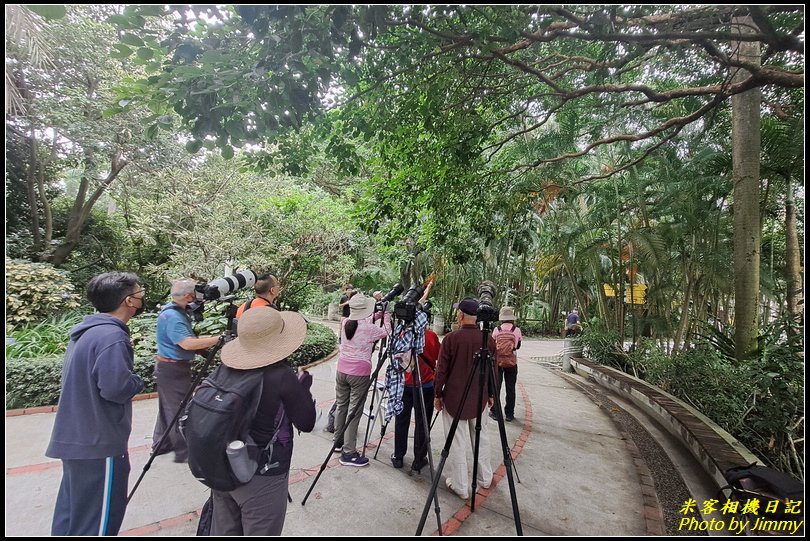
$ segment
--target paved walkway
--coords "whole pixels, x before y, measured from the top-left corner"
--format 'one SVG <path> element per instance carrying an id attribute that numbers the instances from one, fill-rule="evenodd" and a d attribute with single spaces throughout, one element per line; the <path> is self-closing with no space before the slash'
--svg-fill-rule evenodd
<path id="1" fill-rule="evenodd" d="M 518 397 L 514 421 L 506 424 L 507 441 L 515 459 L 519 481 L 514 488 L 525 535 L 644 535 L 660 532 L 660 513 L 649 496 L 650 484 L 628 442 L 609 415 L 559 371 L 559 354 L 562 350 L 563 340 L 541 341 L 525 340 L 519 356 Z M 305 536 L 414 535 L 430 488 L 430 472 L 409 476 L 410 453 L 402 470 L 393 469 L 389 459 L 393 446 L 393 423 L 381 439 L 379 423 L 373 429 L 367 454 L 372 460 L 368 468 L 341 467 L 331 451 L 331 434 L 320 431 L 296 436 L 289 490 L 294 502 L 288 505 L 284 534 Z M 61 475 L 61 464 L 44 456 L 54 417 L 51 413 L 6 417 L 6 450 L 5 535 L 49 535 L 52 512 Z M 121 531 L 122 535 L 194 535 L 200 509 L 208 494 L 206 488 L 192 477 L 186 465 L 173 463 L 170 454 L 155 459 L 129 506 Z M 502 463 L 491 488 L 479 490 L 475 512 L 440 482 L 438 491 L 442 529 L 445 534 L 474 535 L 514 535 L 515 525 L 507 480 Z M 135 401 L 130 449 L 132 468 L 129 486 L 133 486 L 148 460 L 157 399 Z M 325 414 L 334 398 L 335 359 L 313 368 L 313 392 Z M 435 465 L 445 441 L 440 420 L 431 433 Z M 304 507 L 301 503 L 327 454 L 331 459 Z M 431 505 L 423 535 L 438 531 L 436 513 Z M 492 438 L 492 459 L 503 457 L 498 438 Z M 360 431 L 364 433 L 368 418 L 364 415 Z"/>

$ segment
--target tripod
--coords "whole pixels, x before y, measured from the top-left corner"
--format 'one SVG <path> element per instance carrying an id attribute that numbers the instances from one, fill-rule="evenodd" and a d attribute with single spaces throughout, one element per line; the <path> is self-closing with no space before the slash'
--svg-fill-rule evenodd
<path id="1" fill-rule="evenodd" d="M 336 432 L 333 440 L 330 444 L 329 450 L 313 482 L 302 501 L 302 506 L 304 506 L 311 493 L 318 481 L 321 475 L 325 469 L 333 453 L 334 447 L 334 442 L 342 441 L 345 432 L 354 419 L 361 411 L 364 405 L 365 400 L 359 400 L 354 407 L 349 411 L 346 419 L 340 431 Z M 381 348 L 376 368 L 370 377 L 371 384 L 375 386 L 375 394 L 376 392 L 376 381 L 384 360 L 383 349 Z M 365 453 L 365 443 L 363 449 Z"/>
<path id="2" fill-rule="evenodd" d="M 475 427 L 475 437 L 473 453 L 473 465 L 470 511 L 475 512 L 475 503 L 482 414 L 484 410 L 483 394 L 486 382 L 489 389 L 497 389 L 494 359 L 488 348 L 490 336 L 490 321 L 484 319 L 482 330 L 482 347 L 475 355 L 473 367 L 467 379 L 460 404 L 460 409 L 466 404 L 476 373 L 479 378 L 479 387 L 477 399 L 477 411 Z M 506 438 L 506 431 L 500 401 L 499 393 L 493 392 L 495 402 L 501 447 L 503 454 L 517 536 L 523 534 L 512 471 L 512 459 Z M 434 499 L 440 477 L 449 454 L 460 419 L 459 411 L 451 424 L 441 455 L 441 459 L 420 519 L 416 535 L 421 535 L 430 505 L 430 500 Z"/>
<path id="3" fill-rule="evenodd" d="M 380 343 L 380 349 L 378 353 L 377 364 L 374 373 L 371 377 L 372 392 L 371 403 L 369 404 L 367 425 L 364 437 L 362 456 L 365 456 L 366 449 L 368 444 L 370 433 L 376 423 L 376 419 L 382 412 L 383 399 L 385 398 L 387 403 L 387 389 L 383 386 L 377 414 L 374 414 L 374 405 L 376 398 L 377 391 L 380 390 L 377 378 L 385 358 L 390 352 L 390 345 L 389 348 L 385 337 Z M 380 305 L 381 310 L 374 312 L 381 314 L 379 321 L 381 329 L 384 325 L 385 315 L 387 308 L 387 303 Z M 380 436 L 381 440 L 385 433 L 385 427 L 383 424 Z M 379 451 L 379 444 L 374 455 L 375 460 Z"/>
<path id="4" fill-rule="evenodd" d="M 206 357 L 205 363 L 197 376 L 192 383 L 181 402 L 177 411 L 158 442 L 152 449 L 159 450 L 175 428 L 178 420 L 186 405 L 204 377 L 208 376 L 208 369 L 218 351 L 223 347 L 226 342 L 234 338 L 233 323 L 236 313 L 236 308 L 233 303 L 234 295 L 221 299 L 229 303 L 225 311 L 227 318 L 226 331 L 220 336 L 216 345 L 210 349 Z M 127 498 L 128 505 L 146 473 L 150 468 L 152 463 L 158 455 L 155 451 L 150 456 L 141 473 Z"/>

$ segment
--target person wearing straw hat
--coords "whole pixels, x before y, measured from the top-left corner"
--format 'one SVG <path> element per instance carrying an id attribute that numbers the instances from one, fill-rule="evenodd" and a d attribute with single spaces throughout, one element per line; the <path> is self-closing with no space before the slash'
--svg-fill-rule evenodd
<path id="1" fill-rule="evenodd" d="M 375 306 L 375 299 L 358 292 L 349 299 L 350 316 L 343 321 L 341 331 L 340 352 L 337 364 L 336 385 L 335 434 L 344 434 L 335 441 L 334 451 L 342 453 L 339 460 L 342 465 L 360 467 L 368 465 L 370 460 L 357 452 L 357 431 L 368 390 L 371 382 L 369 377 L 372 371 L 372 357 L 374 344 L 387 336 L 390 332 L 390 315 L 387 311 L 383 317 L 384 323 L 382 327 L 373 323 L 372 316 Z M 348 421 L 345 431 L 342 432 L 350 412 L 356 412 L 354 417 Z"/>
<path id="2" fill-rule="evenodd" d="M 258 471 L 248 483 L 228 492 L 213 490 L 213 512 L 211 535 L 281 535 L 286 514 L 289 472 L 293 447 L 293 427 L 304 432 L 312 431 L 316 418 L 316 406 L 310 391 L 312 377 L 308 372 L 299 370 L 298 376 L 286 363 L 281 362 L 301 346 L 306 336 L 307 326 L 305 319 L 295 312 L 280 311 L 267 307 L 256 307 L 245 312 L 240 319 L 238 337 L 224 346 L 221 352 L 222 364 L 237 370 L 262 370 L 264 374 L 261 396 L 256 414 L 249 433 L 259 448 L 265 448 L 278 428 L 277 438 L 266 463 L 271 467 Z"/>
<path id="3" fill-rule="evenodd" d="M 501 322 L 501 326 L 496 328 L 492 331 L 492 337 L 498 344 L 498 335 L 506 333 L 510 333 L 514 335 L 514 345 L 512 354 L 514 363 L 512 366 L 498 366 L 498 392 L 499 394 L 505 379 L 506 382 L 506 399 L 504 407 L 504 417 L 505 421 L 510 422 L 514 420 L 514 413 L 516 398 L 516 383 L 518 371 L 515 351 L 520 348 L 522 339 L 522 333 L 520 328 L 515 325 L 515 319 L 514 308 L 509 306 L 505 306 L 500 309 L 499 318 Z M 497 419 L 496 413 L 491 410 L 489 416 L 494 419 Z"/>

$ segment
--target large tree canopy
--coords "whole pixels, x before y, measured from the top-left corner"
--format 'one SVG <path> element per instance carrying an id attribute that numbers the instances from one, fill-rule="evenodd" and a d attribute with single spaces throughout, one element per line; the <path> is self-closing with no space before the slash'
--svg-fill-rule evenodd
<path id="1" fill-rule="evenodd" d="M 468 135 L 488 159 L 509 141 L 587 108 L 599 113 L 599 126 L 583 122 L 566 148 L 512 165 L 516 170 L 585 155 L 601 145 L 630 142 L 634 151 L 608 171 L 583 174 L 584 179 L 611 174 L 628 167 L 689 127 L 701 128 L 700 120 L 713 112 L 731 96 L 753 88 L 803 87 L 803 9 L 799 6 L 237 6 L 231 10 L 203 7 L 173 12 L 174 29 L 158 43 L 123 37 L 122 53 L 136 54 L 152 65 L 154 74 L 129 89 L 155 107 L 159 104 L 178 113 L 200 144 L 211 138 L 222 148 L 275 136 L 286 128 L 300 126 L 310 115 L 332 104 L 364 99 L 390 105 L 417 93 L 440 101 L 430 112 L 440 121 L 477 114 L 484 108 L 497 114 Z M 733 40 L 761 43 L 761 62 L 744 62 L 734 57 Z M 144 17 L 135 5 L 118 22 L 143 34 Z M 756 25 L 742 38 L 732 29 L 732 16 L 747 14 Z M 729 73 L 740 67 L 748 76 L 732 81 Z M 451 73 L 454 85 L 443 84 Z"/>

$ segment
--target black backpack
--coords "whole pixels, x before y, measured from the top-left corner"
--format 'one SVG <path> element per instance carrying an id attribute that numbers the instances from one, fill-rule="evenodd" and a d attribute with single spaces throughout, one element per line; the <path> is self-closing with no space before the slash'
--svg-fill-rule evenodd
<path id="1" fill-rule="evenodd" d="M 232 470 L 227 455 L 227 445 L 236 439 L 252 444 L 249 431 L 257 411 L 262 392 L 263 369 L 235 370 L 221 364 L 199 386 L 179 422 L 180 430 L 188 445 L 188 464 L 193 475 L 206 486 L 221 491 L 230 491 L 244 484 L 237 479 Z M 255 445 L 249 446 L 252 456 L 256 452 Z"/>

